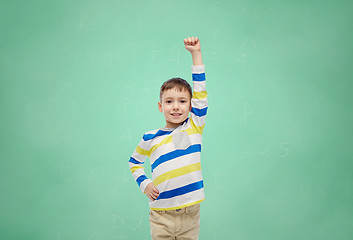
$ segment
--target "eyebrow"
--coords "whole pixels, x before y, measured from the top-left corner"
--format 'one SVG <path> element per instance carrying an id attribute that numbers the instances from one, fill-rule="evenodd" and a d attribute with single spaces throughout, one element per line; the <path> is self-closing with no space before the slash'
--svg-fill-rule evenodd
<path id="1" fill-rule="evenodd" d="M 166 97 L 165 100 L 170 99 L 175 99 L 172 97 Z M 186 97 L 179 97 L 181 98 L 177 98 L 180 99 L 189 99 Z"/>

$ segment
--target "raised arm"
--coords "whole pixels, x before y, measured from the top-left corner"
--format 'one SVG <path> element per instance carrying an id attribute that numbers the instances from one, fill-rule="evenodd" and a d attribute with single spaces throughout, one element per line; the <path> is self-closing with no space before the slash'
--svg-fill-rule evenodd
<path id="1" fill-rule="evenodd" d="M 202 59 L 200 42 L 197 37 L 190 37 L 184 39 L 185 48 L 191 53 L 193 62 L 192 70 L 193 86 L 193 95 L 191 101 L 192 108 L 191 111 L 191 123 L 195 131 L 202 134 L 205 122 L 205 118 L 207 113 L 208 105 L 206 86 L 205 69 Z"/>

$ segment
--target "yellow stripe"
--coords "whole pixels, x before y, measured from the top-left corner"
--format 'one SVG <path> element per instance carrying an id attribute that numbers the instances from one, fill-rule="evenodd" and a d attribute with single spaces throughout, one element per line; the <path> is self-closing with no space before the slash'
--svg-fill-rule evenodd
<path id="1" fill-rule="evenodd" d="M 133 174 L 136 170 L 143 168 L 142 166 L 137 166 L 133 167 L 130 169 Z"/>
<path id="2" fill-rule="evenodd" d="M 136 148 L 136 152 L 140 154 L 141 155 L 147 155 L 148 153 L 148 151 L 143 149 L 138 146 Z"/>
<path id="3" fill-rule="evenodd" d="M 205 125 L 204 123 L 203 126 L 198 126 L 193 122 L 192 118 L 190 118 L 191 128 L 189 128 L 186 130 L 189 135 L 198 133 L 202 135 L 203 129 Z"/>
<path id="4" fill-rule="evenodd" d="M 150 208 L 151 210 L 162 211 L 171 210 L 178 209 L 194 205 L 200 203 L 206 199 L 204 197 L 204 199 L 191 203 L 183 205 L 177 207 L 165 208 Z"/>
<path id="5" fill-rule="evenodd" d="M 153 152 L 154 151 L 159 147 L 162 145 L 169 143 L 173 142 L 172 141 L 172 135 L 169 136 L 164 139 L 159 143 L 155 145 L 148 151 L 147 152 L 148 156 L 150 156 Z"/>
<path id="6" fill-rule="evenodd" d="M 156 186 L 167 180 L 177 177 L 193 172 L 200 170 L 201 170 L 201 165 L 200 163 L 196 163 L 194 164 L 193 164 L 183 167 L 167 172 L 159 176 L 153 180 L 154 185 Z"/>
<path id="7" fill-rule="evenodd" d="M 196 99 L 203 99 L 207 98 L 207 91 L 197 92 L 194 91 L 193 94 L 193 98 Z"/>

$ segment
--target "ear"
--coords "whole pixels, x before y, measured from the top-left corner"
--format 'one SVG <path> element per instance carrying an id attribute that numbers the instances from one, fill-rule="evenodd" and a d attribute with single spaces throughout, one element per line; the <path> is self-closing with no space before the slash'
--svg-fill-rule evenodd
<path id="1" fill-rule="evenodd" d="M 162 105 L 159 101 L 158 103 L 158 108 L 160 112 L 163 112 Z"/>

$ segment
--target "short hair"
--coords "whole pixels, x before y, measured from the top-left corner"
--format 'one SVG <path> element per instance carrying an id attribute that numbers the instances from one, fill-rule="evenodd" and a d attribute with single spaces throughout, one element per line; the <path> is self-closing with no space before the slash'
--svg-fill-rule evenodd
<path id="1" fill-rule="evenodd" d="M 187 91 L 189 92 L 190 96 L 190 101 L 192 97 L 192 89 L 189 83 L 185 80 L 181 78 L 173 78 L 164 82 L 160 90 L 160 101 L 162 101 L 162 96 L 164 92 L 170 89 L 177 88 L 177 90 L 181 92 L 182 90 Z"/>

